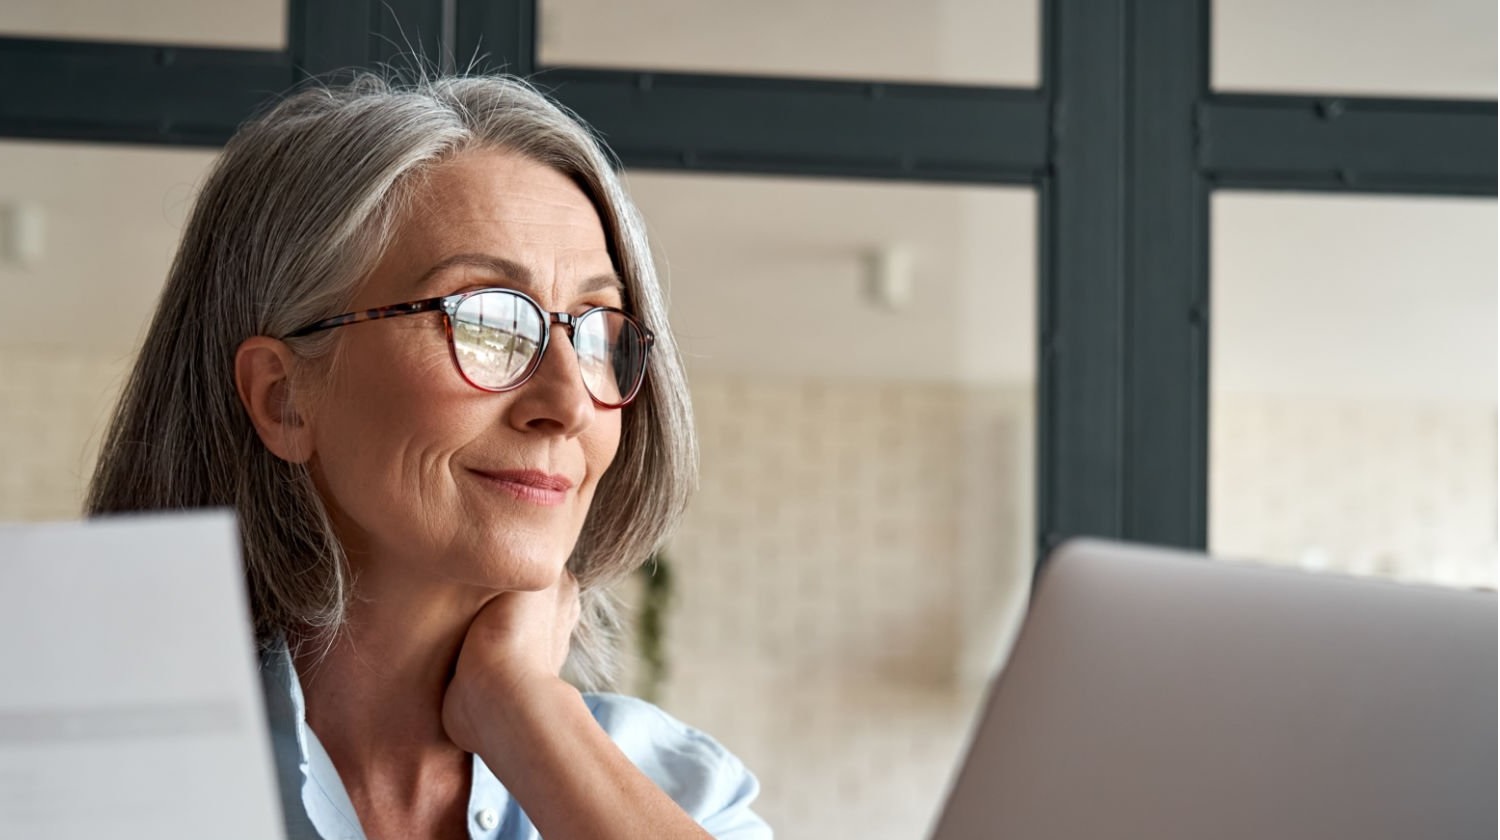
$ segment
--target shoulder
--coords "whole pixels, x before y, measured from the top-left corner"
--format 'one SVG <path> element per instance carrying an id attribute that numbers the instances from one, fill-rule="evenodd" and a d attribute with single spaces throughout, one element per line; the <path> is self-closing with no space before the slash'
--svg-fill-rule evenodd
<path id="1" fill-rule="evenodd" d="M 770 829 L 749 807 L 759 792 L 759 782 L 741 761 L 712 737 L 684 723 L 647 701 L 617 694 L 588 693 L 583 696 L 594 718 L 631 761 L 715 837 L 739 840 L 761 840 L 772 837 Z"/>

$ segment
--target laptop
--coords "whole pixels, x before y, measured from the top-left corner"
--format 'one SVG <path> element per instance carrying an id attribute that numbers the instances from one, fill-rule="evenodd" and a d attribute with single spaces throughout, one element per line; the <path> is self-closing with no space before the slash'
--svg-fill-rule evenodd
<path id="1" fill-rule="evenodd" d="M 1042 840 L 1200 838 L 1251 840 L 1493 838 L 1497 833 L 1497 605 L 1493 591 L 1454 590 L 1226 562 L 1190 552 L 1078 539 L 1060 546 L 1046 561 L 1012 657 L 995 683 L 932 840 Z"/>

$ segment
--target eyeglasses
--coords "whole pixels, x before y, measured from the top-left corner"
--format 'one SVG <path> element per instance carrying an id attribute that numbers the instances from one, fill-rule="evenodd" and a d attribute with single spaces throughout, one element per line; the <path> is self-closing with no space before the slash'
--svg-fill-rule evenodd
<path id="1" fill-rule="evenodd" d="M 484 391 L 503 392 L 520 387 L 537 371 L 548 345 L 553 323 L 566 327 L 577 357 L 584 385 L 594 402 L 604 408 L 619 408 L 634 400 L 644 380 L 653 334 L 629 314 L 612 307 L 595 307 L 579 315 L 547 311 L 527 295 L 510 289 L 488 288 L 339 315 L 302 327 L 286 337 L 295 338 L 350 324 L 435 311 L 444 312 L 447 338 L 459 372 L 469 384 Z"/>

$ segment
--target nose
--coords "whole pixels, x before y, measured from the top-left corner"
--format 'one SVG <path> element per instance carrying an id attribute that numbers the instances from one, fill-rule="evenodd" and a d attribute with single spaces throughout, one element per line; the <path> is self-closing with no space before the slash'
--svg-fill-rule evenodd
<path id="1" fill-rule="evenodd" d="M 577 357 L 571 341 L 571 328 L 566 324 L 554 322 L 549 326 L 553 331 L 536 370 L 529 380 L 518 389 L 510 410 L 510 423 L 522 431 L 539 431 L 571 437 L 581 433 L 593 420 L 596 407 L 584 384 Z"/>

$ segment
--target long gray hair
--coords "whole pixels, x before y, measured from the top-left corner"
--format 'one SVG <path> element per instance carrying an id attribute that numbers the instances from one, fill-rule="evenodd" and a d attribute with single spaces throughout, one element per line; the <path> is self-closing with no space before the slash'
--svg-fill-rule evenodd
<path id="1" fill-rule="evenodd" d="M 573 642 L 568 674 L 586 687 L 605 687 L 613 677 L 615 613 L 607 588 L 643 563 L 662 543 L 680 515 L 696 478 L 696 448 L 686 384 L 642 222 L 616 176 L 607 152 L 583 124 L 517 78 L 498 76 L 442 77 L 401 86 L 367 74 L 346 85 L 305 90 L 282 101 L 231 138 L 199 196 L 147 335 L 106 434 L 86 503 L 88 513 L 232 506 L 239 516 L 257 637 L 265 644 L 279 637 L 327 645 L 340 631 L 354 587 L 348 563 L 306 467 L 277 459 L 260 441 L 236 392 L 233 361 L 240 342 L 254 335 L 279 337 L 348 308 L 362 280 L 377 265 L 424 172 L 468 149 L 503 148 L 531 158 L 572 178 L 597 207 L 629 307 L 657 336 L 644 389 L 623 415 L 619 453 L 600 483 L 569 565 L 582 587 L 582 615 Z M 303 359 L 325 358 L 336 349 L 338 331 L 287 341 Z"/>

